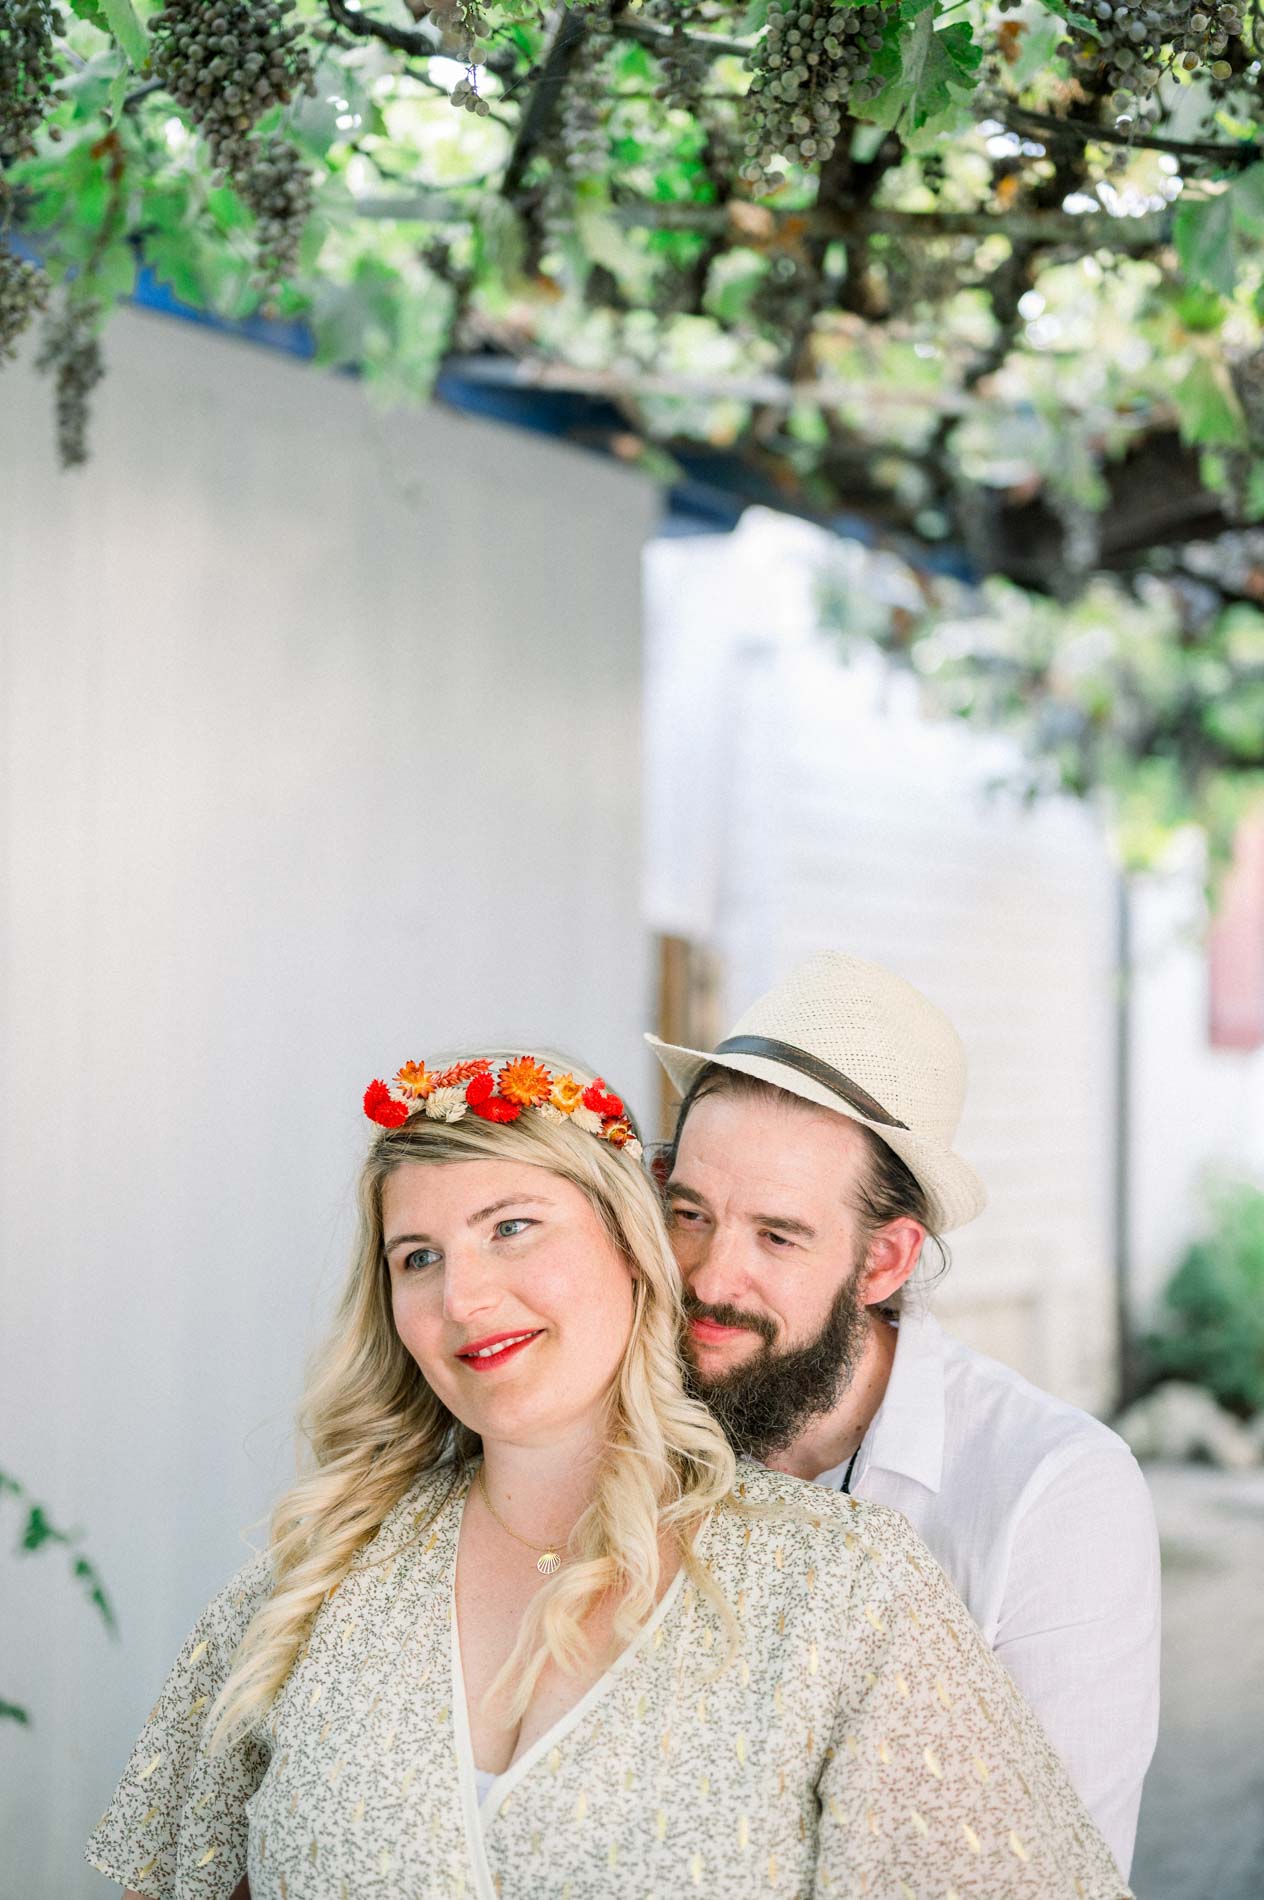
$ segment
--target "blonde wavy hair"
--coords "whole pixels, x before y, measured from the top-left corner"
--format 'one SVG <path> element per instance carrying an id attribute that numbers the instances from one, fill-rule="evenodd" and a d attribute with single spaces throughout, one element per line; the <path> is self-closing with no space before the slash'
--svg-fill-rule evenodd
<path id="1" fill-rule="evenodd" d="M 693 1537 L 705 1515 L 733 1495 L 735 1456 L 709 1412 L 683 1392 L 678 1355 L 683 1320 L 679 1276 L 654 1185 L 637 1161 L 605 1140 L 531 1110 L 510 1124 L 494 1124 L 469 1114 L 455 1124 L 430 1121 L 420 1112 L 375 1139 L 359 1178 L 359 1239 L 329 1337 L 314 1357 L 299 1414 L 300 1465 L 310 1465 L 271 1513 L 269 1544 L 273 1591 L 250 1623 L 210 1716 L 212 1750 L 227 1746 L 266 1712 L 294 1665 L 317 1611 L 398 1501 L 423 1473 L 448 1473 L 451 1490 L 466 1481 L 482 1442 L 443 1405 L 398 1337 L 394 1322 L 381 1211 L 382 1183 L 400 1165 L 501 1158 L 536 1165 L 572 1183 L 584 1193 L 634 1276 L 632 1325 L 609 1402 L 608 1436 L 592 1500 L 569 1539 L 573 1558 L 534 1596 L 509 1659 L 487 1693 L 511 1722 L 520 1719 L 547 1659 L 570 1672 L 591 1654 L 584 1621 L 607 1594 L 617 1604 L 610 1645 L 623 1647 L 652 1612 L 659 1594 L 664 1534 L 697 1588 L 716 1605 L 733 1651 L 737 1638 L 732 1609 L 692 1552 Z"/>

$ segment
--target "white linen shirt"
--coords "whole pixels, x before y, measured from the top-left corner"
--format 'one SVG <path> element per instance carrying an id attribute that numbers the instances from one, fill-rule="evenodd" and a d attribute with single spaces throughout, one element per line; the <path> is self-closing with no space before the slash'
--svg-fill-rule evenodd
<path id="1" fill-rule="evenodd" d="M 1156 1745 L 1159 1704 L 1159 1550 L 1154 1511 L 1144 1477 L 1124 1440 L 1090 1415 L 1038 1389 L 1014 1371 L 952 1339 L 926 1310 L 908 1306 L 900 1313 L 895 1354 L 884 1401 L 864 1437 L 852 1475 L 851 1493 L 900 1510 L 934 1553 L 1039 1720 L 1126 1877 L 1130 1871 L 1143 1779 Z M 847 1467 L 821 1473 L 816 1483 L 839 1489 Z"/>

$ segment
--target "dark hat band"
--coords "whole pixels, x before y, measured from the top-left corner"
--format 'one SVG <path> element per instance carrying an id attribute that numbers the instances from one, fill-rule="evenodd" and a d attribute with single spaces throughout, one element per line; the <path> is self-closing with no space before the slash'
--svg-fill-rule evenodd
<path id="1" fill-rule="evenodd" d="M 790 1068 L 823 1086 L 868 1119 L 889 1127 L 908 1131 L 908 1125 L 889 1113 L 871 1096 L 842 1073 L 820 1059 L 790 1044 L 756 1035 L 731 1036 L 714 1050 L 715 1056 L 739 1053 L 760 1056 Z"/>

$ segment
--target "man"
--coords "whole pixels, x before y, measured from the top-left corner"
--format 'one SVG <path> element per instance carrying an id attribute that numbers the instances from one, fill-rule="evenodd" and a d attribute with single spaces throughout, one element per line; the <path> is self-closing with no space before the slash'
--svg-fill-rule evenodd
<path id="1" fill-rule="evenodd" d="M 952 1148 L 965 1090 L 965 1051 L 947 1018 L 911 985 L 876 965 L 830 951 L 812 958 L 753 1006 L 713 1053 L 648 1040 L 684 1098 L 674 1137 L 657 1163 L 686 1289 L 692 1380 L 740 1450 L 788 1472 L 897 1508 L 927 1542 L 1042 1723 L 1127 1878 L 1144 1775 L 1154 1750 L 1158 1715 L 1159 1579 L 1157 1531 L 1146 1484 L 1126 1444 L 1101 1423 L 948 1336 L 905 1286 L 927 1242 L 977 1216 L 986 1201 L 981 1182 Z"/>

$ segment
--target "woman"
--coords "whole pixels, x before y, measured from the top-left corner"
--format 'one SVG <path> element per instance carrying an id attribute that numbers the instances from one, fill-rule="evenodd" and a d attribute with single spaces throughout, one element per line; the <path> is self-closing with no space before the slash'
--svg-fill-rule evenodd
<path id="1" fill-rule="evenodd" d="M 276 1508 L 270 1544 L 212 1601 L 182 1651 L 87 1852 L 98 1869 L 152 1900 L 357 1900 L 369 1894 L 514 1899 L 772 1894 L 1017 1900 L 1120 1900 L 1126 1889 L 1047 1742 L 929 1554 L 899 1515 L 734 1460 L 708 1413 L 683 1395 L 677 1364 L 678 1275 L 630 1119 L 602 1081 L 525 1056 L 496 1054 L 431 1069 L 411 1062 L 364 1097 L 379 1132 L 362 1173 L 359 1251 L 304 1411 L 315 1467 Z"/>

